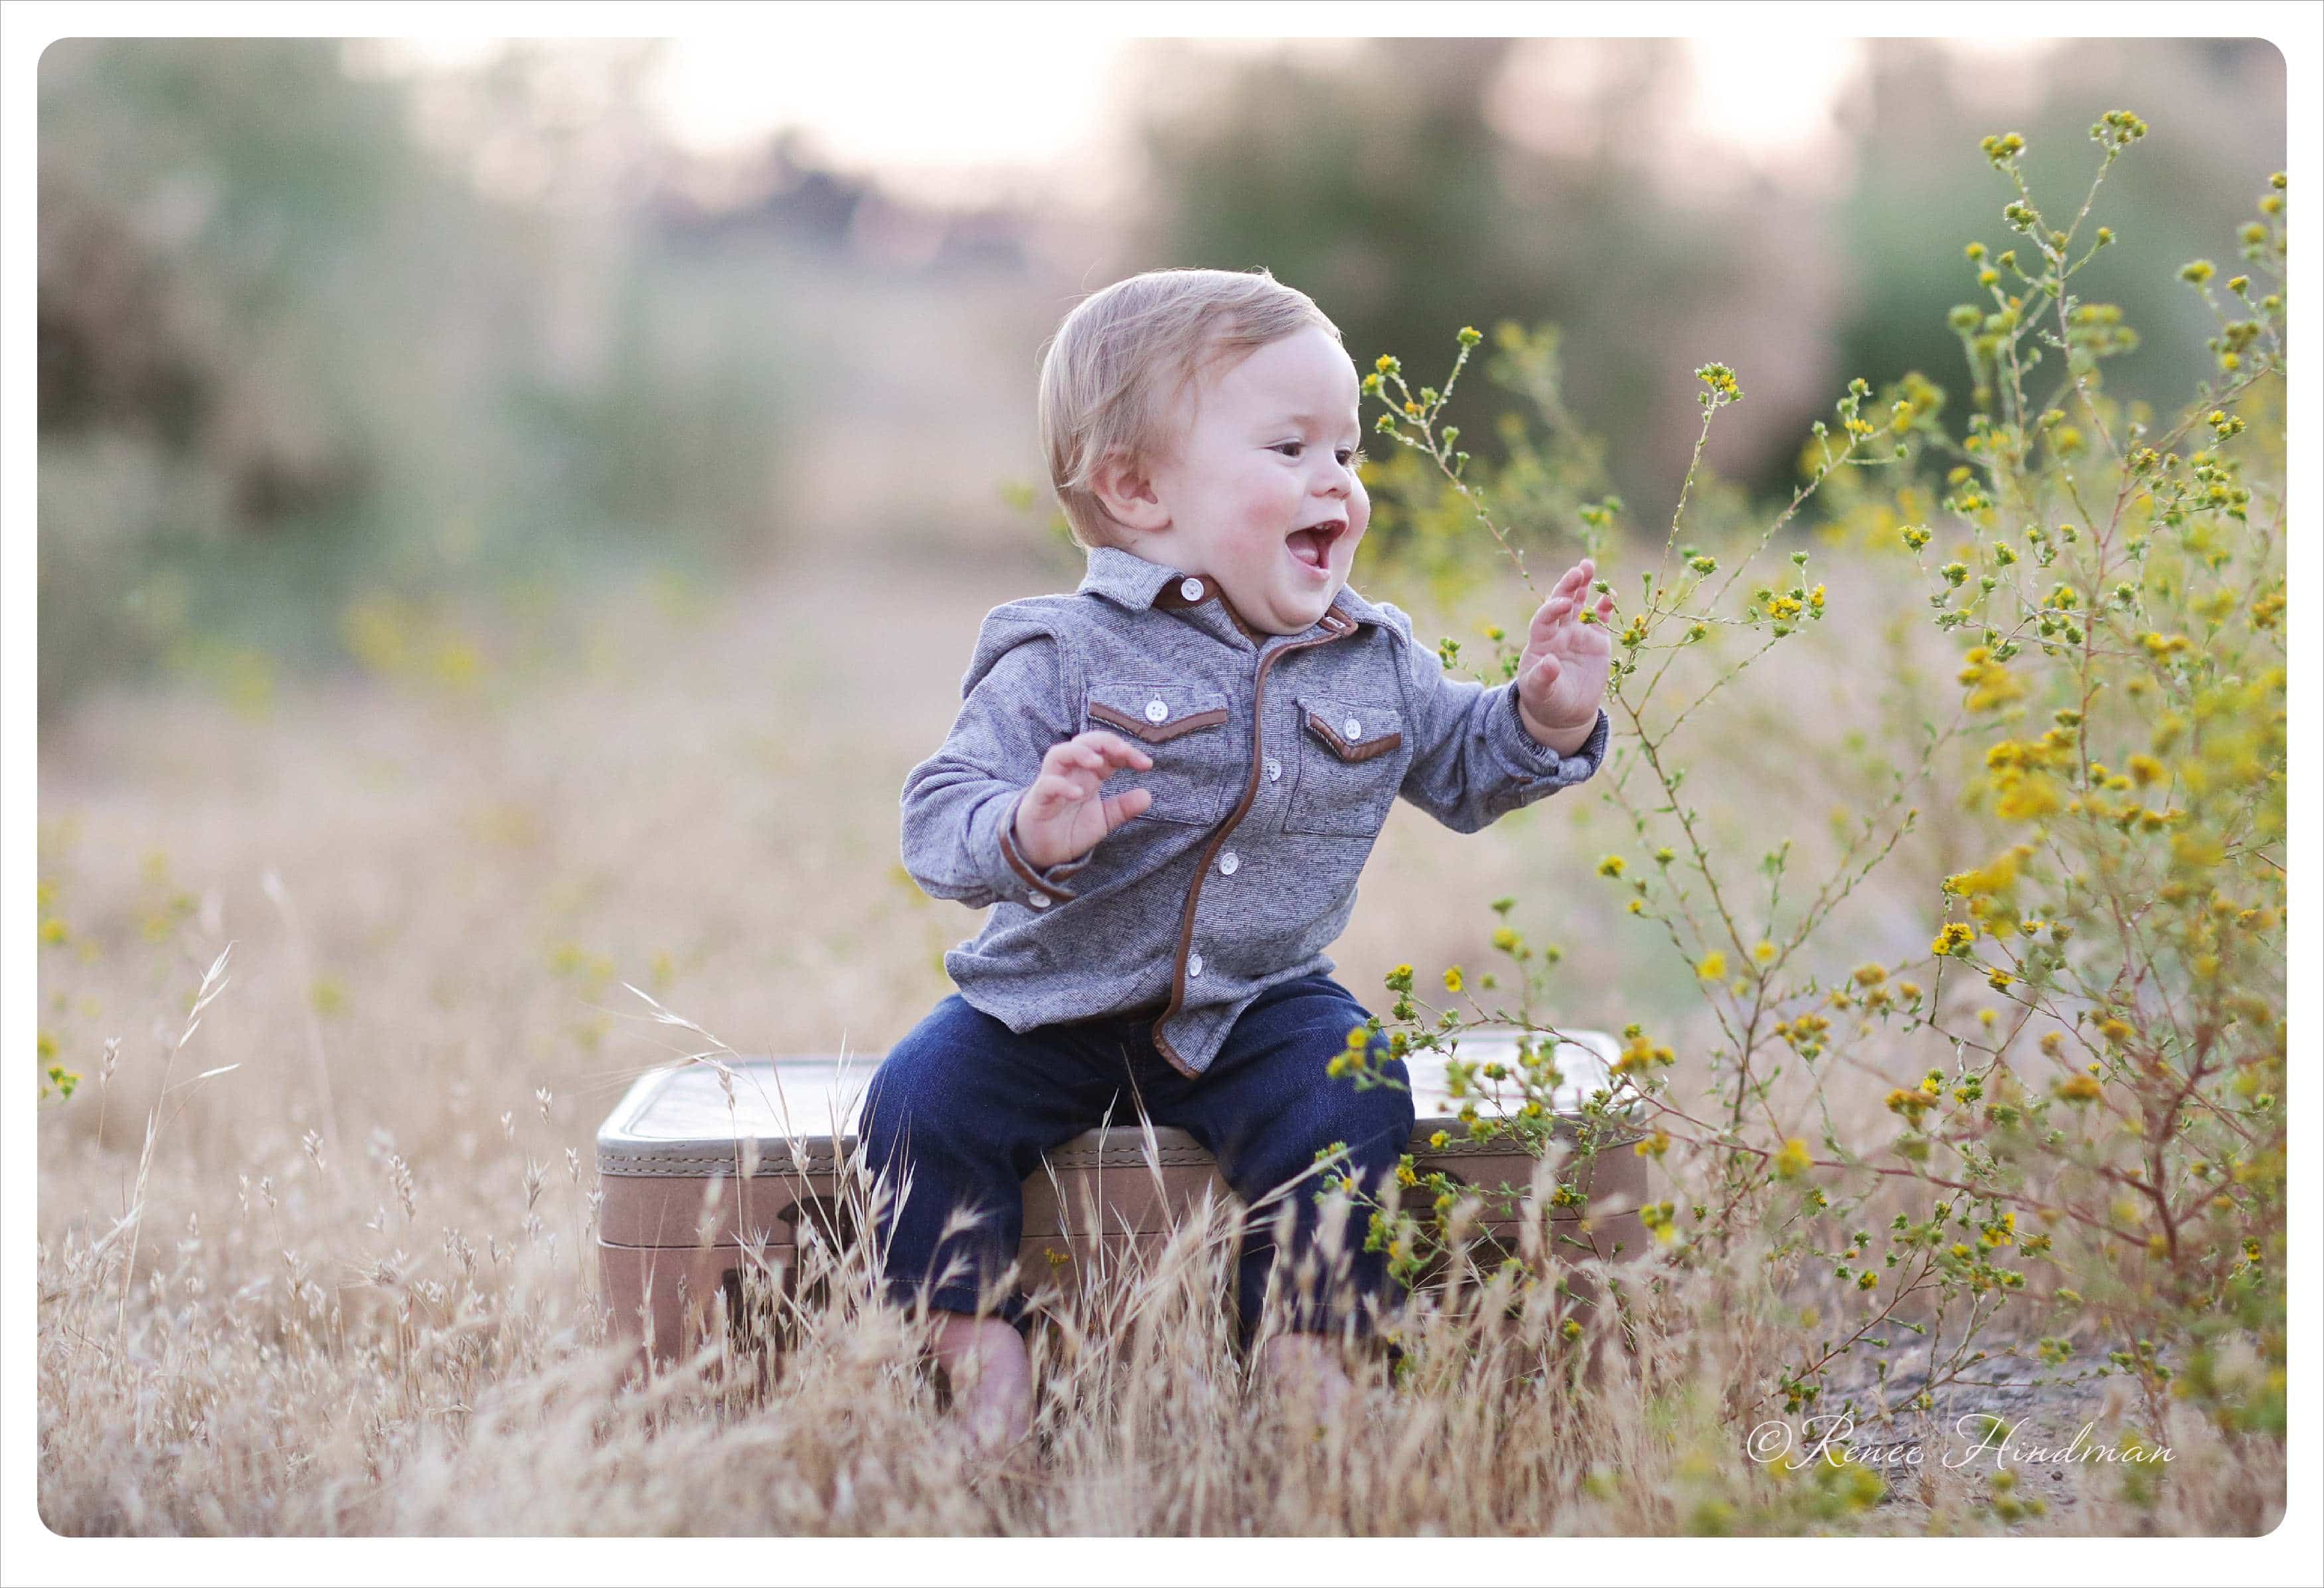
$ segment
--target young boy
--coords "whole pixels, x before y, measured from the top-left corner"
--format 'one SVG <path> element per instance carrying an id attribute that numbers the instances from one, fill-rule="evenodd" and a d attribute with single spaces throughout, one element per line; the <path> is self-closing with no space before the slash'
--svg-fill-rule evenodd
<path id="1" fill-rule="evenodd" d="M 1495 689 L 1448 678 L 1401 610 L 1364 600 L 1344 584 L 1370 510 L 1359 476 L 1359 381 L 1336 328 L 1306 296 L 1259 272 L 1148 272 L 1088 297 L 1060 325 L 1041 370 L 1039 420 L 1055 487 L 1089 563 L 1077 593 L 1008 602 L 984 619 L 951 734 L 903 785 L 902 854 L 908 871 L 929 894 L 991 909 L 980 933 L 945 959 L 957 990 L 891 1049 L 868 1089 L 862 1137 L 872 1168 L 909 1188 L 883 1227 L 891 1293 L 939 1313 L 936 1353 L 961 1382 L 975 1436 L 988 1445 L 1021 1438 L 1032 1410 L 1019 1294 L 983 1316 L 979 1304 L 1014 1260 L 1023 1220 L 1019 1187 L 1041 1154 L 1113 1114 L 1185 1128 L 1214 1154 L 1226 1180 L 1252 1205 L 1311 1169 L 1317 1149 L 1345 1142 L 1344 1170 L 1379 1192 L 1414 1126 L 1408 1093 L 1329 1082 L 1325 1067 L 1368 1016 L 1323 954 L 1351 916 L 1361 866 L 1398 795 L 1463 833 L 1593 775 L 1606 753 L 1609 639 L 1603 624 L 1579 623 L 1594 571 L 1587 559 L 1566 572 L 1534 616 L 1518 678 Z M 1259 1364 L 1270 1375 L 1304 1368 L 1329 1400 L 1346 1391 L 1328 1336 L 1370 1330 L 1388 1282 L 1379 1253 L 1344 1253 L 1346 1284 L 1296 1294 Z M 1248 1343 L 1277 1256 L 1264 1214 L 1245 1233 L 1237 1302 Z M 1313 1177 L 1290 1190 L 1292 1264 L 1320 1246 Z"/>

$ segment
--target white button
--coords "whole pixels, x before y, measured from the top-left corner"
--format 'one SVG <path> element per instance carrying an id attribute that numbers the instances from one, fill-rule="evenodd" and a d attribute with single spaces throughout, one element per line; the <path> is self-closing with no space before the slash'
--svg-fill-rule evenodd
<path id="1" fill-rule="evenodd" d="M 1203 972 L 1204 961 L 1199 952 L 1190 955 L 1187 963 L 1187 975 L 1191 978 L 1200 976 Z"/>
<path id="2" fill-rule="evenodd" d="M 1353 716 L 1349 716 L 1342 725 L 1343 735 L 1350 740 L 1360 739 L 1362 731 L 1360 721 Z"/>
<path id="3" fill-rule="evenodd" d="M 1143 714 L 1149 722 L 1159 724 L 1168 716 L 1168 708 L 1163 701 L 1157 698 L 1148 702 Z"/>
<path id="4" fill-rule="evenodd" d="M 1045 909 L 1052 904 L 1051 897 L 1044 893 L 1037 891 L 1028 894 L 1028 902 L 1035 909 Z"/>
<path id="5" fill-rule="evenodd" d="M 1267 778 L 1271 781 L 1279 780 L 1282 771 L 1281 762 L 1274 758 L 1268 758 L 1265 761 L 1264 768 Z"/>
<path id="6" fill-rule="evenodd" d="M 1184 598 L 1189 601 L 1200 601 L 1204 594 L 1204 586 L 1201 579 L 1194 577 L 1188 577 L 1183 581 L 1180 586 L 1180 593 Z"/>
<path id="7" fill-rule="evenodd" d="M 1222 856 L 1219 863 L 1219 870 L 1222 875 L 1232 875 L 1239 870 L 1240 862 L 1237 854 L 1230 850 Z"/>

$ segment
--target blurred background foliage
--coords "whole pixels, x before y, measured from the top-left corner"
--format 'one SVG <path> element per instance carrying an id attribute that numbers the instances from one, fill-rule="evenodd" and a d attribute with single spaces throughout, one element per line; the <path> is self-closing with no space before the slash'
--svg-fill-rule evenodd
<path id="1" fill-rule="evenodd" d="M 1961 238 L 2005 242 L 1998 187 L 1972 154 L 1983 132 L 2022 131 L 2043 192 L 2080 191 L 2097 113 L 2135 104 L 2156 134 L 2108 183 L 2105 214 L 2116 233 L 2172 259 L 2214 251 L 2283 153 L 2282 60 L 2263 40 L 2087 41 L 2002 105 L 1964 91 L 1964 67 L 1923 41 L 1869 41 L 1865 76 L 1835 109 L 1850 158 L 1778 182 L 1674 145 L 1665 132 L 1692 85 L 1680 41 L 1387 40 L 1272 54 L 1144 41 L 1116 105 L 1137 155 L 1112 200 L 930 205 L 823 163 L 792 132 L 715 157 L 673 144 L 648 103 L 655 41 L 513 42 L 475 66 L 396 64 L 359 41 L 60 40 L 40 63 L 40 660 L 43 722 L 95 685 L 191 670 L 261 706 L 280 670 L 419 668 L 456 683 L 510 661 L 527 613 L 586 613 L 595 583 L 646 570 L 699 582 L 774 576 L 802 557 L 1019 558 L 1062 587 L 1074 577 L 1070 550 L 1029 530 L 1021 483 L 1039 479 L 1031 395 L 1040 342 L 1078 294 L 1152 264 L 1262 265 L 1319 298 L 1360 363 L 1393 349 L 1424 379 L 1449 362 L 1459 325 L 1545 327 L 1499 357 L 1532 361 L 1535 396 L 1476 380 L 1462 407 L 1470 447 L 1496 457 L 1495 412 L 1521 404 L 1548 430 L 1529 477 L 1527 532 L 1570 540 L 1581 503 L 1618 491 L 1631 530 L 1665 522 L 1696 429 L 1692 368 L 1712 358 L 1735 365 L 1750 399 L 1720 429 L 1697 489 L 1751 504 L 1789 494 L 1802 432 L 1853 374 L 1881 384 L 1914 367 L 1956 384 L 1961 359 L 1944 312 L 1972 295 Z M 2208 328 L 2167 273 L 2099 267 L 2085 291 L 2120 302 L 2148 344 L 2107 371 L 2119 393 L 2165 402 Z"/>
<path id="2" fill-rule="evenodd" d="M 1687 85 L 1678 40 L 1608 41 L 1586 88 L 1529 83 L 1520 40 L 1379 41 L 1340 61 L 1266 59 L 1219 76 L 1194 51 L 1174 51 L 1148 81 L 1146 212 L 1136 230 L 1138 256 L 1239 269 L 1258 262 L 1314 294 L 1339 322 L 1360 365 L 1394 350 L 1420 378 L 1436 378 L 1463 322 L 1555 322 L 1567 400 L 1611 441 L 1609 481 L 1632 505 L 1669 510 L 1696 428 L 1694 366 L 1715 358 L 1737 367 L 1757 417 L 1737 411 L 1711 461 L 1762 496 L 1789 491 L 1798 479 L 1791 443 L 1856 374 L 1879 386 L 1917 367 L 1942 383 L 1962 365 L 1945 310 L 1974 296 L 1962 238 L 2006 246 L 2006 188 L 1973 156 L 1990 115 L 1962 102 L 1944 62 L 1910 42 L 1872 42 L 1864 93 L 1839 106 L 1853 168 L 1778 185 L 1701 174 L 1674 194 L 1660 169 L 1672 156 L 1658 134 Z M 2073 73 L 2052 73 L 2005 120 L 2037 151 L 2029 179 L 2054 201 L 2085 192 L 2094 163 L 2088 125 L 2120 100 L 2171 106 L 2155 159 L 2111 176 L 2103 199 L 2110 226 L 2164 254 L 2194 256 L 2249 216 L 2251 186 L 2282 143 L 2282 105 L 2246 97 L 2255 71 L 2282 69 L 2265 42 L 2218 40 L 2141 50 L 2098 40 Z M 2173 378 L 2213 331 L 2197 302 L 2161 274 L 2135 279 L 2098 270 L 2085 291 L 2117 296 L 2132 323 L 2152 328 L 2154 354 L 2109 371 L 2125 398 L 2179 401 Z M 1517 400 L 1472 388 L 1468 417 L 1511 411 Z"/>
<path id="3" fill-rule="evenodd" d="M 165 661 L 237 676 L 254 656 L 311 663 L 346 649 L 377 661 L 390 645 L 383 614 L 421 612 L 466 596 L 532 596 L 641 559 L 687 567 L 732 557 L 769 534 L 783 424 L 779 362 L 749 314 L 729 319 L 717 337 L 686 334 L 709 307 L 701 271 L 637 217 L 591 215 L 496 197 L 417 140 L 405 84 L 350 72 L 339 42 L 66 40 L 47 51 L 41 69 L 39 366 L 42 715 L 99 678 Z M 481 88 L 501 118 L 540 125 L 536 54 L 513 56 Z"/>

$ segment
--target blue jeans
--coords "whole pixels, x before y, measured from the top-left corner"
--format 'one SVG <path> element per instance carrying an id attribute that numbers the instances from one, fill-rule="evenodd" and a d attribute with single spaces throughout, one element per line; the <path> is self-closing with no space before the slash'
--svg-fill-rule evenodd
<path id="1" fill-rule="evenodd" d="M 1245 1010 L 1213 1063 L 1197 1078 L 1185 1077 L 1157 1052 L 1150 1037 L 1152 1011 L 1040 1027 L 1020 1034 L 952 994 L 888 1053 L 868 1086 L 860 1136 L 869 1168 L 894 1187 L 909 1169 L 909 1196 L 882 1214 L 888 1291 L 898 1302 L 973 1314 L 985 1289 L 1014 1262 L 1023 1226 L 1021 1187 L 1043 1154 L 1102 1122 L 1135 1123 L 1140 1107 L 1156 1125 L 1183 1128 L 1214 1156 L 1224 1179 L 1256 1214 L 1244 1231 L 1236 1281 L 1242 1343 L 1253 1338 L 1276 1259 L 1273 1223 L 1287 1203 L 1296 1219 L 1286 1259 L 1295 1268 L 1317 1236 L 1319 1173 L 1278 1197 L 1261 1201 L 1313 1168 L 1316 1150 L 1343 1141 L 1348 1150 L 1338 1165 L 1373 1196 L 1383 1195 L 1415 1119 L 1409 1091 L 1382 1086 L 1361 1091 L 1325 1068 L 1369 1012 L 1329 975 L 1314 974 L 1271 988 Z M 1371 1332 L 1379 1308 L 1395 1304 L 1383 1253 L 1361 1251 L 1369 1216 L 1359 1205 L 1342 1232 L 1348 1284 L 1284 1297 L 1287 1326 L 1310 1333 Z M 1408 1083 L 1405 1066 L 1375 1034 L 1373 1057 L 1384 1073 Z M 1028 1325 L 1024 1296 L 1012 1288 L 999 1314 L 1021 1330 Z M 977 1214 L 972 1227 L 947 1229 L 956 1208 Z"/>

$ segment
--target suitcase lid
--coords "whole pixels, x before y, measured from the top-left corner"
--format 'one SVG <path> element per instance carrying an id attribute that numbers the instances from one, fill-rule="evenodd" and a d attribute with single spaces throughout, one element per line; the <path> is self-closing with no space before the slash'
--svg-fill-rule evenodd
<path id="1" fill-rule="evenodd" d="M 826 1172 L 834 1166 L 835 1139 L 844 1143 L 855 1131 L 866 1087 L 882 1055 L 863 1054 L 841 1057 L 731 1057 L 658 1069 L 639 1077 L 602 1124 L 596 1140 L 600 1171 L 608 1174 L 704 1173 L 708 1163 L 724 1166 L 725 1173 Z M 1620 1052 L 1613 1037 L 1599 1031 L 1568 1031 L 1554 1056 L 1562 1080 L 1554 1095 L 1554 1113 L 1576 1114 L 1591 1094 L 1611 1086 L 1611 1063 Z M 1448 1096 L 1445 1054 L 1421 1052 L 1406 1056 L 1422 1130 L 1438 1122 L 1461 1133 L 1453 1117 L 1462 1104 Z M 1456 1056 L 1474 1066 L 1497 1060 L 1516 1067 L 1520 1030 L 1478 1027 L 1460 1034 Z M 1168 1157 L 1199 1149 L 1180 1131 L 1157 1129 Z M 1501 1113 L 1491 1083 L 1480 1082 L 1474 1102 L 1488 1117 Z M 1125 1147 L 1141 1135 L 1135 1117 L 1119 1118 L 1108 1138 L 1121 1132 Z"/>

